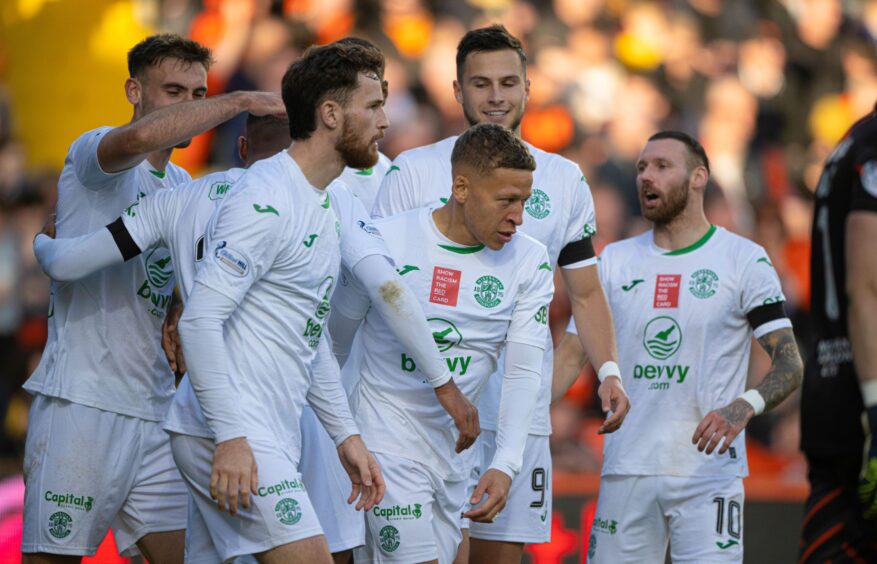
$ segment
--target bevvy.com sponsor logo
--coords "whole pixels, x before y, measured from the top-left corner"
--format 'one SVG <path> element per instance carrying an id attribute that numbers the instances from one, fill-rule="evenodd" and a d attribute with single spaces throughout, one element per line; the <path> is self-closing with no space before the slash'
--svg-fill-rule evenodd
<path id="1" fill-rule="evenodd" d="M 676 320 L 668 316 L 658 316 L 649 321 L 646 325 L 643 332 L 643 346 L 648 355 L 658 361 L 667 361 L 676 354 L 681 346 L 683 339 L 682 330 Z M 649 380 L 648 389 L 658 391 L 669 390 L 672 384 L 682 385 L 690 371 L 690 367 L 685 365 L 658 362 L 656 363 L 638 363 L 634 365 L 633 376 L 634 380 Z"/>

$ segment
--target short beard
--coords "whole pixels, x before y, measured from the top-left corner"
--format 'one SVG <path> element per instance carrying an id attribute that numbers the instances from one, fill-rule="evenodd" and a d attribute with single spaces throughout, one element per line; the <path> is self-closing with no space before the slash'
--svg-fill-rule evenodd
<path id="1" fill-rule="evenodd" d="M 363 144 L 360 138 L 354 133 L 349 120 L 344 120 L 341 138 L 335 147 L 347 167 L 358 169 L 364 169 L 373 167 L 378 161 L 377 151 L 371 152 L 371 143 Z"/>
<path id="2" fill-rule="evenodd" d="M 689 195 L 687 180 L 685 183 L 675 186 L 669 191 L 665 202 L 656 209 L 648 210 L 641 204 L 642 215 L 647 220 L 652 222 L 656 225 L 667 225 L 673 221 L 682 214 L 687 206 Z"/>
<path id="3" fill-rule="evenodd" d="M 463 110 L 464 116 L 466 120 L 470 127 L 477 125 L 481 123 L 470 114 L 465 105 L 463 105 Z M 515 132 L 517 131 L 520 125 L 523 118 L 523 113 L 521 110 L 509 128 L 510 131 Z"/>

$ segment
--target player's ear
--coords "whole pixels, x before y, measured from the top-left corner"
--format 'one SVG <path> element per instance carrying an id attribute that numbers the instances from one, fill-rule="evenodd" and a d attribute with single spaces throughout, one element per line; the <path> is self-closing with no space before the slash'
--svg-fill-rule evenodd
<path id="1" fill-rule="evenodd" d="M 238 155 L 242 162 L 246 163 L 248 154 L 248 147 L 247 138 L 244 136 L 239 136 L 237 140 Z"/>
<path id="2" fill-rule="evenodd" d="M 141 85 L 138 79 L 129 76 L 125 83 L 125 89 L 126 97 L 131 104 L 135 106 L 139 105 L 142 99 Z"/>
<path id="3" fill-rule="evenodd" d="M 318 107 L 318 116 L 323 125 L 329 129 L 334 130 L 340 126 L 342 118 L 342 108 L 337 102 L 330 100 L 326 100 Z"/>
<path id="4" fill-rule="evenodd" d="M 469 197 L 470 185 L 470 179 L 465 175 L 459 174 L 454 177 L 454 181 L 452 187 L 452 197 L 459 203 L 465 203 Z"/>
<path id="5" fill-rule="evenodd" d="M 698 166 L 692 171 L 691 176 L 691 182 L 693 187 L 702 192 L 705 190 L 707 183 L 709 179 L 709 174 L 704 166 Z"/>
<path id="6" fill-rule="evenodd" d="M 455 79 L 453 82 L 453 86 L 454 96 L 457 102 L 462 105 L 463 101 L 462 89 L 460 83 Z"/>

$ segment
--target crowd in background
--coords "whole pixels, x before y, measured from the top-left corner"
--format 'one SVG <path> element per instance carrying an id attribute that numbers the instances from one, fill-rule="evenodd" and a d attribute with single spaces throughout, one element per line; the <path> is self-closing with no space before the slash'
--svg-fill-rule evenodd
<path id="1" fill-rule="evenodd" d="M 466 126 L 452 90 L 456 44 L 467 29 L 499 21 L 526 44 L 530 97 L 522 127 L 522 137 L 540 148 L 567 156 L 581 166 L 592 189 L 597 215 L 596 247 L 643 231 L 635 190 L 635 161 L 647 137 L 659 129 L 681 129 L 697 136 L 712 161 L 712 180 L 705 203 L 710 221 L 763 244 L 780 276 L 803 355 L 809 347 L 809 242 L 813 192 L 825 157 L 847 128 L 873 108 L 877 95 L 877 0 L 276 0 L 152 0 L 153 27 L 187 35 L 213 48 L 216 63 L 209 75 L 210 94 L 249 89 L 278 91 L 283 73 L 308 45 L 356 35 L 377 43 L 387 57 L 389 131 L 380 148 L 388 156 L 459 133 Z M 0 382 L 0 452 L 13 458 L 22 446 L 29 400 L 19 388 L 38 361 L 46 337 L 49 285 L 32 255 L 31 240 L 53 208 L 60 161 L 54 170 L 33 170 L 15 135 L 14 102 L 4 87 L 3 56 L 0 52 L 0 355 L 3 376 Z M 599 420 L 592 375 L 585 376 L 553 409 L 552 449 L 556 471 L 598 471 L 600 465 Z M 800 464 L 781 464 L 794 459 L 798 446 L 798 394 L 750 425 L 750 451 L 771 453 L 765 466 L 803 475 Z M 197 139 L 180 162 L 195 175 L 238 165 L 234 139 L 243 131 L 243 116 Z M 563 331 L 570 308 L 560 299 L 552 308 L 552 330 Z M 751 376 L 765 374 L 770 360 L 755 346 Z"/>

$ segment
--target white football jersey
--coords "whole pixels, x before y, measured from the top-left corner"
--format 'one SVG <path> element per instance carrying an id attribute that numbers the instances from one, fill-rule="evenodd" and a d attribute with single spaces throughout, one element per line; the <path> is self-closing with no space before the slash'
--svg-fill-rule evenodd
<path id="1" fill-rule="evenodd" d="M 375 166 L 367 169 L 355 169 L 348 167 L 344 169 L 338 180 L 345 183 L 351 191 L 362 203 L 366 210 L 371 210 L 383 178 L 391 166 L 391 160 L 383 154 L 379 152 L 378 157 L 378 161 Z"/>
<path id="2" fill-rule="evenodd" d="M 518 234 L 500 250 L 494 251 L 480 245 L 472 247 L 461 246 L 446 238 L 435 226 L 430 209 L 418 209 L 376 222 L 386 241 L 401 277 L 419 299 L 433 332 L 433 336 L 459 388 L 472 401 L 476 403 L 486 378 L 495 371 L 500 351 L 508 341 L 544 348 L 547 334 L 547 308 L 553 293 L 553 277 L 544 246 L 527 236 Z M 362 356 L 357 363 L 347 362 L 344 371 L 359 368 L 360 378 L 351 395 L 351 405 L 364 439 L 371 450 L 416 460 L 435 469 L 447 480 L 461 480 L 469 475 L 465 457 L 454 454 L 456 432 L 453 421 L 437 401 L 434 391 L 407 352 L 403 350 L 380 315 L 373 309 L 368 312 L 360 332 Z M 342 310 L 346 307 L 344 298 L 340 296 L 335 305 Z"/>
<path id="3" fill-rule="evenodd" d="M 174 287 L 174 270 L 170 255 L 165 248 L 154 248 L 125 263 L 111 267 L 74 282 L 52 282 L 48 323 L 48 339 L 39 365 L 24 386 L 26 390 L 121 414 L 154 421 L 163 420 L 174 391 L 174 380 L 160 346 L 160 331 Z M 58 184 L 56 231 L 58 237 L 76 237 L 102 228 L 144 197 L 191 179 L 184 170 L 169 163 L 165 172 L 155 171 L 146 159 L 135 167 L 116 173 L 106 173 L 100 167 L 97 157 L 98 144 L 111 127 L 102 127 L 83 134 L 70 147 Z"/>
<path id="4" fill-rule="evenodd" d="M 620 430 L 605 436 L 602 475 L 743 476 L 747 474 L 745 431 L 738 435 L 725 455 L 699 453 L 691 439 L 699 423 L 710 411 L 728 405 L 745 390 L 753 332 L 746 315 L 759 306 L 784 301 L 780 281 L 763 247 L 721 228 L 712 227 L 700 241 L 686 248 L 667 253 L 654 244 L 652 231 L 607 246 L 599 259 L 600 276 L 614 316 L 623 384 L 633 405 Z M 755 337 L 792 324 L 786 317 L 758 326 Z"/>
<path id="5" fill-rule="evenodd" d="M 593 235 L 596 231 L 594 207 L 589 187 L 578 165 L 561 156 L 546 152 L 526 144 L 536 161 L 537 167 L 533 175 L 532 195 L 525 205 L 524 221 L 518 232 L 527 234 L 547 247 L 550 265 L 555 265 L 561 251 L 567 244 Z M 394 161 L 383 181 L 372 211 L 373 217 L 388 217 L 406 210 L 427 206 L 437 206 L 447 202 L 452 187 L 451 154 L 457 137 L 450 137 L 437 143 L 403 152 Z M 540 391 L 536 410 L 530 429 L 530 434 L 547 435 L 551 432 L 549 412 L 553 357 L 550 333 L 547 337 Z M 483 394 L 479 408 L 482 429 L 496 430 L 500 399 L 501 377 L 491 378 Z"/>
<path id="6" fill-rule="evenodd" d="M 310 382 L 309 371 L 329 308 L 329 298 L 336 282 L 340 262 L 339 247 L 341 226 L 332 208 L 329 194 L 311 186 L 293 159 L 284 151 L 273 157 L 257 162 L 240 178 L 235 188 L 212 217 L 207 229 L 206 251 L 195 281 L 227 296 L 239 305 L 224 325 L 224 343 L 229 353 L 229 372 L 243 419 L 242 424 L 248 438 L 272 440 L 294 454 L 300 451 L 299 417 Z M 212 437 L 202 413 L 192 409 L 187 399 L 194 395 L 189 388 L 187 395 L 178 393 L 169 411 L 165 429 L 196 436 Z"/>

